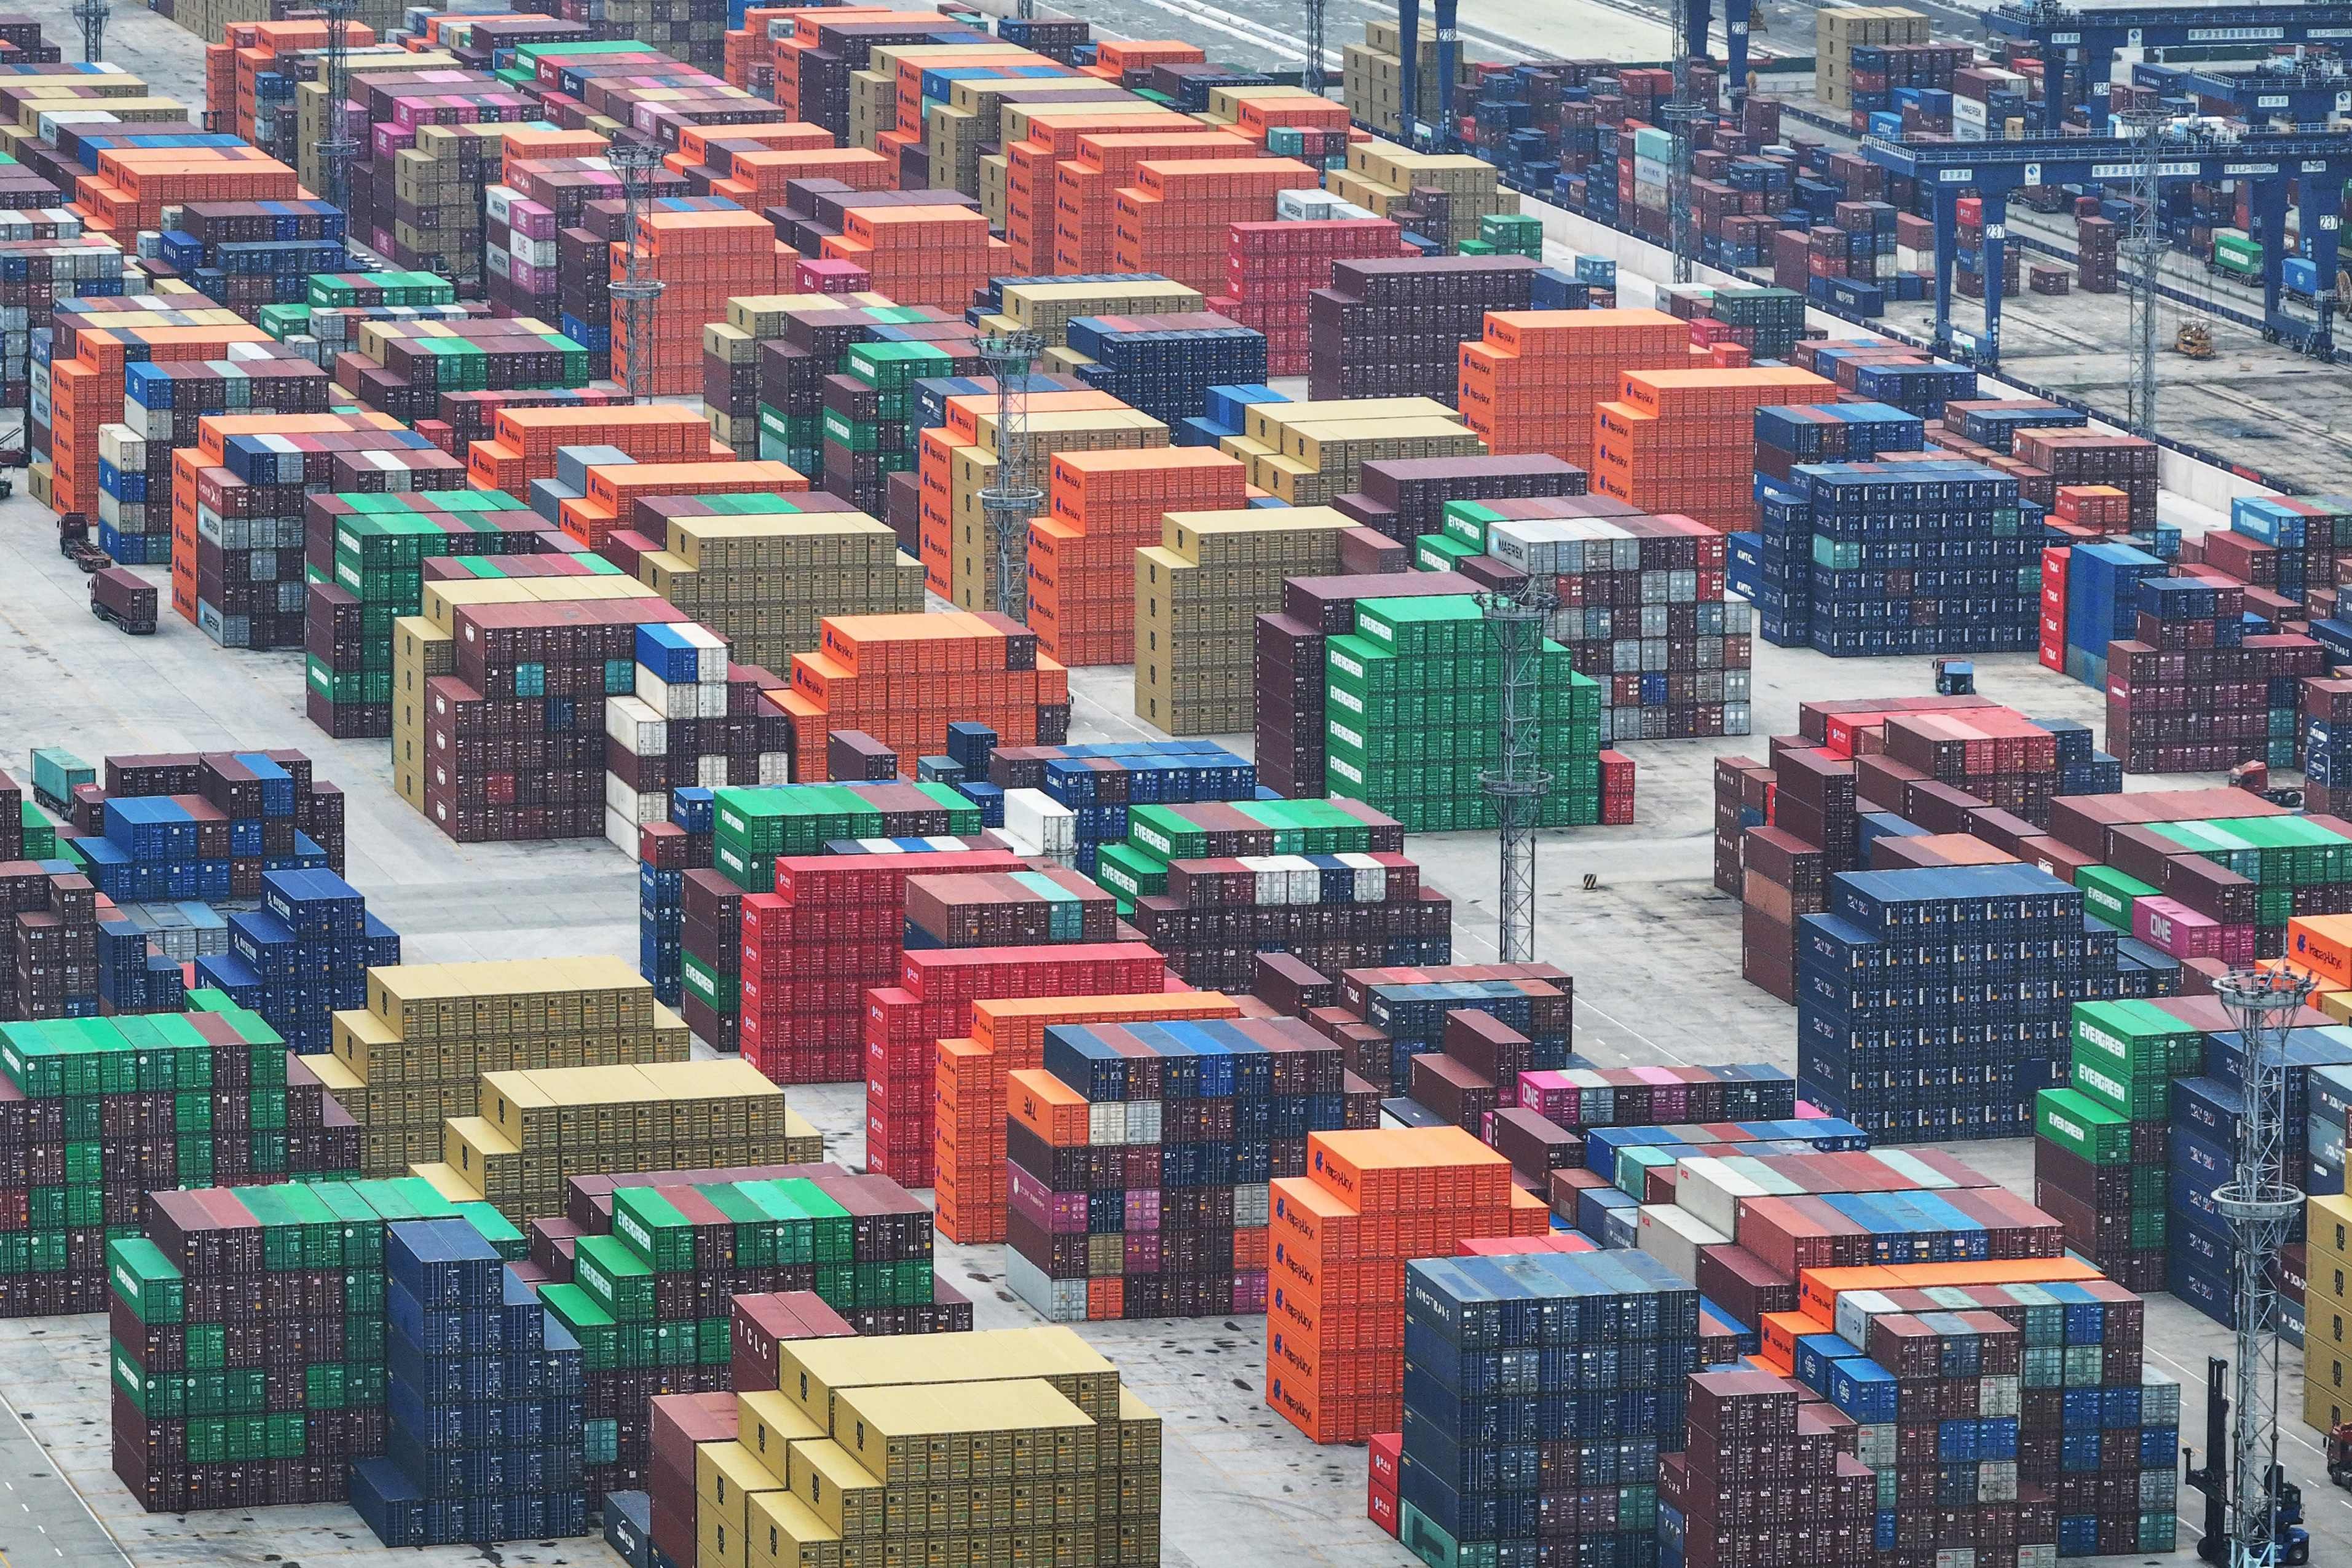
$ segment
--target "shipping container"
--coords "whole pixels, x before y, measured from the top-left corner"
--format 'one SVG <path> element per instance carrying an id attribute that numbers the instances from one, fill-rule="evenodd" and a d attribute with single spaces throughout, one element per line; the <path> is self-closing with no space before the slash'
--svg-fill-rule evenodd
<path id="1" fill-rule="evenodd" d="M 1266 1330 L 1266 1399 L 1269 1406 L 1318 1443 L 1350 1442 L 1401 1427 L 1407 1389 L 1407 1259 L 1451 1253 L 1463 1238 L 1540 1235 L 1549 1229 L 1549 1210 L 1511 1184 L 1507 1161 L 1459 1129 L 1444 1127 L 1309 1134 L 1305 1175 L 1271 1183 L 1269 1283 Z"/>
<path id="2" fill-rule="evenodd" d="M 1377 1101 L 1368 1084 L 1348 1094 L 1340 1047 L 1296 1019 L 1047 1026 L 1039 1067 L 1007 1073 L 1008 1277 L 1015 1291 L 1050 1321 L 1223 1316 L 1265 1310 L 1267 1251 L 1265 1181 L 1305 1175 L 1309 1134 L 1377 1125 Z"/>

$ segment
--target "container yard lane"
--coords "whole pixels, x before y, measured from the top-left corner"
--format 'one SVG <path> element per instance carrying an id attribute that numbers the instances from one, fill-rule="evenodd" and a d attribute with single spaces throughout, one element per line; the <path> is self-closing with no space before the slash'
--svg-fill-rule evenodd
<path id="1" fill-rule="evenodd" d="M 81 1469 L 95 1485 L 108 1481 L 109 1446 L 103 1423 L 45 1406 L 42 1390 L 59 1391 L 83 1380 L 104 1377 L 105 1346 L 102 1320 L 78 1318 L 57 1320 L 12 1320 L 0 1326 L 0 1356 L 10 1371 L 0 1382 L 0 1399 L 8 1408 L 0 1423 L 0 1568 L 31 1568 L 48 1562 L 99 1566 L 129 1563 L 132 1559 L 96 1516 L 69 1470 Z"/>

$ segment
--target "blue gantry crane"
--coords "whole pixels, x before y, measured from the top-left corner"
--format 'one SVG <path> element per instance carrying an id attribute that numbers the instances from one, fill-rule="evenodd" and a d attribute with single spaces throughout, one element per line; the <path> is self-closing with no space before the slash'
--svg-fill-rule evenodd
<path id="1" fill-rule="evenodd" d="M 2076 99 L 2076 89 L 2107 79 L 2115 50 L 2128 47 L 2162 47 L 2199 45 L 2336 44 L 2352 37 L 2352 4 L 2342 0 L 2315 0 L 2311 3 L 2189 5 L 2075 5 L 2053 0 L 2017 0 L 1984 13 L 1989 34 L 2027 45 L 2044 64 L 2045 80 L 2040 130 L 2053 134 Z"/>
<path id="2" fill-rule="evenodd" d="M 1976 362 L 1990 368 L 1999 365 L 2007 199 L 2022 186 L 2096 185 L 2131 182 L 2144 159 L 2143 144 L 2130 138 L 2053 136 L 1982 142 L 1911 142 L 1871 138 L 1861 146 L 1864 157 L 1895 173 L 1911 177 L 1933 192 L 1937 350 L 1948 355 L 1956 350 L 1950 305 L 1958 242 L 1958 201 L 1970 194 L 1981 199 L 1985 327 L 1969 346 Z M 2234 180 L 2252 183 L 2253 236 L 2263 244 L 2263 319 L 2271 335 L 2325 358 L 2333 353 L 2333 288 L 2322 287 L 2312 321 L 2287 316 L 2282 309 L 2284 215 L 2294 183 L 2303 249 L 2324 285 L 2336 276 L 2338 233 L 2346 181 L 2352 173 L 2352 132 L 2250 132 L 2184 143 L 2164 151 L 2158 183 Z"/>
<path id="3" fill-rule="evenodd" d="M 1437 151 L 1453 152 L 1459 141 L 1454 110 L 1454 91 L 1459 59 L 1458 0 L 1433 0 L 1437 50 L 1438 110 L 1434 126 L 1419 119 L 1418 64 L 1421 10 L 1420 0 L 1399 0 L 1400 46 L 1400 88 L 1406 144 L 1415 147 L 1435 147 Z"/>
<path id="4" fill-rule="evenodd" d="M 1400 84 L 1407 144 L 1454 152 L 1459 141 L 1454 109 L 1454 81 L 1459 67 L 1458 0 L 1432 0 L 1437 47 L 1437 115 L 1434 124 L 1419 119 L 1418 40 L 1422 14 L 1421 0 L 1398 0 L 1400 32 Z M 1752 0 L 1722 0 L 1727 37 L 1725 89 L 1735 106 L 1747 97 Z M 1679 16 L 1678 39 L 1672 40 L 1685 58 L 1706 60 L 1714 0 L 1680 0 L 1669 9 Z"/>
<path id="5" fill-rule="evenodd" d="M 2178 65 L 2142 61 L 2134 66 L 2133 83 L 2169 96 L 2192 97 L 2226 102 L 2232 116 L 2256 125 L 2278 121 L 2299 128 L 2321 128 L 2336 118 L 2352 117 L 2352 73 L 2342 57 L 2331 53 L 2280 57 L 2261 60 L 2242 70 L 2210 65 Z"/>

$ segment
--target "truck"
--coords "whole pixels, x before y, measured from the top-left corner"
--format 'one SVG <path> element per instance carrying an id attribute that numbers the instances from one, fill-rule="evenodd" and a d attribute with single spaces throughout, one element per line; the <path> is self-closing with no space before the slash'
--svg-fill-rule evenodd
<path id="1" fill-rule="evenodd" d="M 157 628 L 157 593 L 155 588 L 124 567 L 111 565 L 89 576 L 89 606 L 94 616 L 134 635 L 152 634 Z"/>

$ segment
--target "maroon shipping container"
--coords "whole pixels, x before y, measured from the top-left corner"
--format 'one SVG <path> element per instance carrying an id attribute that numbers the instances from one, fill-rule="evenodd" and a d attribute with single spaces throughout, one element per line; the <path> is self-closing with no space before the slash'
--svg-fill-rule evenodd
<path id="1" fill-rule="evenodd" d="M 731 1385 L 739 1393 L 781 1387 L 780 1345 L 786 1340 L 850 1336 L 856 1331 L 814 1291 L 736 1295 L 730 1301 Z"/>
<path id="2" fill-rule="evenodd" d="M 126 568 L 116 566 L 101 570 L 89 577 L 89 600 L 93 615 L 132 634 L 152 634 L 156 629 L 156 589 Z"/>

